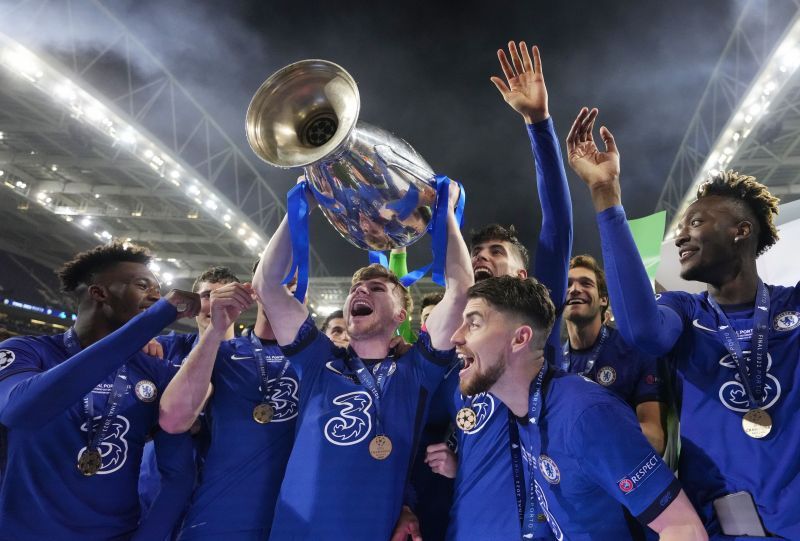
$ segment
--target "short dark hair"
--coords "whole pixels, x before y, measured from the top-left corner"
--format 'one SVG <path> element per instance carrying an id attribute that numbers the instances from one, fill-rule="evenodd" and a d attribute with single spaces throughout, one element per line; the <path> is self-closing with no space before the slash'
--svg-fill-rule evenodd
<path id="1" fill-rule="evenodd" d="M 421 301 L 421 305 L 420 309 L 421 311 L 428 306 L 434 306 L 441 302 L 443 298 L 443 292 L 432 292 L 434 293 L 429 293 L 424 296 Z"/>
<path id="2" fill-rule="evenodd" d="M 366 267 L 363 267 L 357 270 L 352 277 L 351 284 L 372 279 L 382 279 L 396 286 L 396 290 L 400 292 L 402 300 L 402 304 L 407 314 L 410 314 L 413 308 L 413 301 L 409 290 L 401 283 L 399 279 L 392 271 L 377 263 L 373 263 Z"/>
<path id="3" fill-rule="evenodd" d="M 120 263 L 127 262 L 138 263 L 148 265 L 153 258 L 145 248 L 118 242 L 114 242 L 109 244 L 96 246 L 95 248 L 79 253 L 71 260 L 65 263 L 57 273 L 61 283 L 61 290 L 66 293 L 74 293 L 79 287 L 90 285 L 96 275 Z"/>
<path id="4" fill-rule="evenodd" d="M 507 228 L 498 224 L 491 224 L 477 231 L 471 231 L 470 250 L 476 245 L 493 240 L 504 241 L 508 242 L 515 247 L 522 262 L 525 269 L 528 269 L 530 257 L 527 248 L 519 241 L 515 227 L 510 224 Z"/>
<path id="5" fill-rule="evenodd" d="M 755 216 L 759 228 L 756 250 L 757 257 L 762 254 L 778 241 L 779 237 L 778 232 L 773 220 L 778 213 L 779 198 L 772 195 L 765 185 L 758 182 L 755 177 L 742 174 L 732 170 L 727 170 L 716 173 L 697 189 L 697 199 L 714 195 L 733 199 L 742 203 Z"/>
<path id="6" fill-rule="evenodd" d="M 332 320 L 340 318 L 344 318 L 343 310 L 336 310 L 329 314 L 325 319 L 323 323 L 319 329 L 324 333 L 325 333 L 329 324 Z"/>
<path id="7" fill-rule="evenodd" d="M 221 266 L 212 266 L 197 277 L 192 287 L 192 292 L 197 292 L 200 284 L 204 282 L 226 284 L 236 282 L 240 282 L 239 278 L 227 267 Z"/>
<path id="8" fill-rule="evenodd" d="M 570 261 L 569 269 L 575 268 L 577 267 L 587 269 L 595 273 L 596 281 L 599 297 L 609 299 L 607 284 L 604 271 L 599 265 L 595 258 L 587 254 L 574 256 Z M 609 304 L 601 308 L 601 319 L 604 317 Z"/>
<path id="9" fill-rule="evenodd" d="M 543 346 L 553 327 L 555 320 L 555 307 L 550 297 L 548 289 L 534 278 L 523 278 L 508 276 L 498 276 L 489 278 L 478 282 L 469 288 L 467 295 L 469 299 L 482 298 L 499 311 L 517 316 L 537 329 L 542 331 L 541 343 L 536 345 Z"/>

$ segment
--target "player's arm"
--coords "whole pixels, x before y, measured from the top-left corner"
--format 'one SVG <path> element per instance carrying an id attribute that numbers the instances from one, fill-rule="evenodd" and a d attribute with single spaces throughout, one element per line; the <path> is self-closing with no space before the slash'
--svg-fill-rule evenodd
<path id="1" fill-rule="evenodd" d="M 573 228 L 571 199 L 559 143 L 549 113 L 547 93 L 539 50 L 535 45 L 529 53 L 526 42 L 519 42 L 519 50 L 513 41 L 508 43 L 511 62 L 502 50 L 498 50 L 498 56 L 506 81 L 498 77 L 490 78 L 505 100 L 526 122 L 535 161 L 538 194 L 542 209 L 542 221 L 535 260 L 534 276 L 549 288 L 558 313 L 562 307 L 566 293 L 569 258 L 572 250 Z M 556 347 L 560 346 L 556 335 Z"/>
<path id="2" fill-rule="evenodd" d="M 294 296 L 282 283 L 290 269 L 292 260 L 292 248 L 287 216 L 285 216 L 266 247 L 254 274 L 252 285 L 263 306 L 279 345 L 289 345 L 294 341 L 301 327 L 308 317 L 308 311 L 305 305 L 297 300 Z M 310 202 L 313 198 L 309 196 L 306 200 Z"/>
<path id="3" fill-rule="evenodd" d="M 178 317 L 193 317 L 199 310 L 200 304 L 199 297 L 194 293 L 172 290 L 168 295 L 112 333 L 81 351 L 57 366 L 43 372 L 32 367 L 31 371 L 14 374 L 0 381 L 0 423 L 9 428 L 38 428 L 80 400 L 102 380 L 121 366 L 156 334 Z"/>
<path id="4" fill-rule="evenodd" d="M 462 312 L 466 304 L 466 292 L 474 283 L 474 279 L 469 252 L 460 231 L 459 225 L 455 217 L 454 208 L 459 193 L 459 189 L 456 183 L 452 182 L 450 186 L 447 216 L 447 249 L 445 265 L 445 278 L 446 288 L 442 301 L 435 306 L 427 320 L 426 325 L 432 347 L 437 350 L 443 351 L 452 349 L 450 338 L 460 325 Z"/>
<path id="5" fill-rule="evenodd" d="M 643 433 L 658 454 L 663 456 L 665 449 L 665 435 L 662 423 L 663 408 L 664 406 L 661 402 L 655 401 L 640 402 L 636 407 L 636 415 Z"/>
<path id="6" fill-rule="evenodd" d="M 620 168 L 619 154 L 613 135 L 605 126 L 599 128 L 606 150 L 600 151 L 594 141 L 592 133 L 598 110 L 583 108 L 574 122 L 567 138 L 568 155 L 570 166 L 589 187 L 599 226 L 604 264 L 610 297 L 618 327 L 625 340 L 643 350 L 654 355 L 663 355 L 672 349 L 683 329 L 682 319 L 672 308 L 657 305 L 653 297 L 649 280 L 635 244 L 621 204 L 621 192 L 619 180 Z"/>
<path id="7" fill-rule="evenodd" d="M 154 445 L 160 478 L 160 488 L 146 514 L 140 521 L 138 528 L 131 541 L 143 541 L 168 538 L 181 516 L 191 495 L 195 483 L 196 469 L 192 439 L 189 434 L 171 435 L 159 430 L 154 437 Z"/>
<path id="8" fill-rule="evenodd" d="M 408 272 L 407 263 L 407 255 L 405 247 L 392 249 L 389 258 L 389 268 L 396 276 L 401 277 L 405 276 Z M 400 325 L 397 330 L 398 335 L 404 339 L 407 343 L 412 344 L 416 341 L 417 337 L 411 327 L 411 314 L 407 314 L 405 319 Z"/>
<path id="9" fill-rule="evenodd" d="M 698 541 L 707 539 L 702 523 L 686 497 L 677 479 L 643 436 L 630 409 L 620 402 L 609 398 L 584 410 L 576 419 L 568 436 L 568 450 L 578 459 L 582 472 L 621 504 L 625 506 L 640 523 L 646 524 L 662 535 L 662 539 Z M 598 449 L 603 449 L 601 461 L 591 453 Z"/>
<path id="10" fill-rule="evenodd" d="M 159 423 L 162 429 L 171 434 L 178 434 L 189 430 L 204 406 L 211 393 L 211 378 L 215 361 L 221 343 L 224 339 L 228 328 L 234 323 L 241 313 L 252 305 L 252 287 L 248 284 L 241 284 L 233 282 L 225 285 L 211 292 L 210 299 L 211 322 L 201 335 L 197 344 L 192 350 L 162 395 L 159 408 Z"/>
<path id="11" fill-rule="evenodd" d="M 650 528 L 658 533 L 660 541 L 708 541 L 708 535 L 694 508 L 682 489 L 677 496 L 658 517 L 648 524 Z"/>

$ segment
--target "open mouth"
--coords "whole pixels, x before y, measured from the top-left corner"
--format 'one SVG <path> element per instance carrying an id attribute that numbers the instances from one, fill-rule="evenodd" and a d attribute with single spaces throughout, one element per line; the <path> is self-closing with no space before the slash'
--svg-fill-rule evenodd
<path id="1" fill-rule="evenodd" d="M 479 280 L 489 278 L 494 276 L 493 272 L 489 267 L 483 266 L 476 266 L 473 271 L 475 280 Z"/>
<path id="2" fill-rule="evenodd" d="M 574 305 L 588 304 L 588 301 L 584 299 L 578 298 L 572 298 L 574 299 L 569 299 L 566 304 L 569 306 Z"/>
<path id="3" fill-rule="evenodd" d="M 684 262 L 694 255 L 697 251 L 696 249 L 684 248 L 680 250 L 679 251 L 679 260 L 682 264 Z"/>
<path id="4" fill-rule="evenodd" d="M 363 316 L 367 316 L 373 313 L 373 308 L 365 301 L 361 300 L 357 300 L 352 302 L 351 307 L 351 316 L 356 317 Z"/>
<path id="5" fill-rule="evenodd" d="M 462 363 L 463 367 L 459 372 L 459 376 L 463 375 L 471 369 L 475 361 L 474 357 L 469 356 L 463 353 L 458 353 L 458 358 Z"/>

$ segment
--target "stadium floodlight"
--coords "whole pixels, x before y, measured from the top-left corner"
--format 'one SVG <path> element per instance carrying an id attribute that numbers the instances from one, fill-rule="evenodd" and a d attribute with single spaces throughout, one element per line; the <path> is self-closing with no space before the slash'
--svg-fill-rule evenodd
<path id="1" fill-rule="evenodd" d="M 727 167 L 733 160 L 739 150 L 758 124 L 770 115 L 770 107 L 776 96 L 784 90 L 800 65 L 800 17 L 786 32 L 755 78 L 711 149 L 703 165 L 696 174 L 693 183 L 687 191 L 665 234 L 665 240 L 674 239 L 679 219 L 694 199 L 697 188 L 710 176 Z"/>
<path id="2" fill-rule="evenodd" d="M 47 61 L 4 34 L 0 33 L 0 67 L 29 81 L 33 87 L 52 99 L 54 104 L 64 109 L 65 113 L 111 139 L 111 145 L 129 154 L 151 168 L 159 178 L 167 177 L 176 188 L 181 188 L 181 179 L 192 178 L 192 185 L 182 193 L 194 207 L 187 215 L 188 219 L 199 219 L 199 209 L 204 211 L 204 216 L 228 230 L 232 229 L 230 222 L 234 219 L 246 228 L 245 233 L 237 236 L 230 232 L 232 238 L 244 243 L 251 250 L 260 251 L 265 246 L 260 237 L 245 238 L 258 228 L 208 181 L 144 129 L 134 124 L 114 104 L 105 102 L 89 87 L 82 81 L 70 79 Z M 105 238 L 104 231 L 115 237 L 113 223 L 93 225 L 88 216 L 76 223 L 95 236 Z M 52 205 L 53 199 L 48 195 L 39 193 L 35 200 L 49 210 L 66 217 L 63 208 Z M 89 209 L 69 211 L 67 215 L 89 214 Z M 219 206 L 230 207 L 224 214 L 218 211 Z M 141 210 L 134 210 L 130 216 L 141 216 Z M 57 171 L 57 166 L 53 165 L 51 171 Z M 0 131 L 0 140 L 5 137 Z"/>

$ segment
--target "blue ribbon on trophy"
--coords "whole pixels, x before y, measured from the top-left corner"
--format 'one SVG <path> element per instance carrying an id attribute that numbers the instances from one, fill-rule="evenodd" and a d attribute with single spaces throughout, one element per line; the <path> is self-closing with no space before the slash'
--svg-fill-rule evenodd
<path id="1" fill-rule="evenodd" d="M 357 84 L 341 66 L 322 60 L 304 60 L 285 67 L 271 75 L 253 97 L 248 110 L 246 124 L 248 142 L 259 157 L 271 165 L 283 168 L 303 168 L 304 178 L 287 195 L 287 210 L 293 253 L 292 267 L 284 282 L 288 283 L 297 275 L 296 297 L 303 301 L 307 289 L 309 269 L 308 206 L 306 191 L 312 194 L 326 219 L 349 243 L 369 251 L 371 261 L 387 265 L 384 250 L 411 245 L 427 232 L 431 233 L 433 262 L 400 278 L 407 287 L 431 271 L 433 281 L 444 286 L 444 270 L 447 248 L 447 227 L 446 220 L 450 179 L 434 173 L 422 157 L 405 141 L 380 128 L 358 121 L 360 102 Z M 456 212 L 458 223 L 462 222 L 465 193 L 461 186 Z"/>

